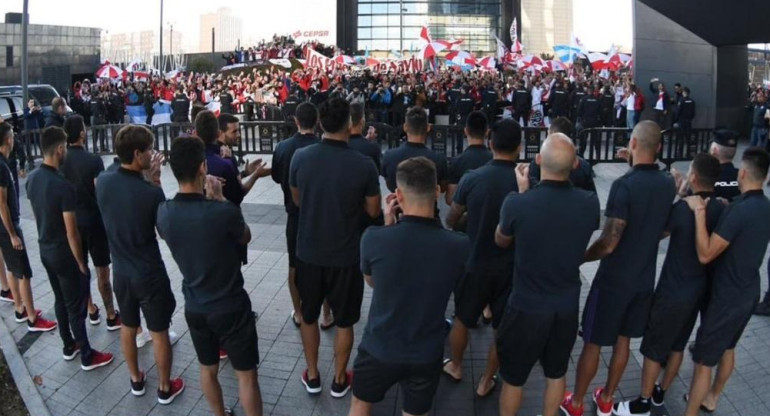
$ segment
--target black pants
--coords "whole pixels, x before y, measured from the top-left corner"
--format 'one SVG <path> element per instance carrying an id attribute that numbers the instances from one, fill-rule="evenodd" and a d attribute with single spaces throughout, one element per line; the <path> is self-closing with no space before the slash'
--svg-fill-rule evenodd
<path id="1" fill-rule="evenodd" d="M 41 254 L 42 263 L 48 275 L 55 300 L 55 311 L 60 335 L 65 347 L 72 346 L 76 341 L 80 347 L 82 363 L 87 365 L 91 363 L 91 357 L 92 353 L 87 335 L 85 322 L 89 287 L 89 277 L 81 273 L 71 253 L 59 253 L 61 254 L 47 255 Z"/>
<path id="2" fill-rule="evenodd" d="M 589 156 L 588 159 L 594 160 L 598 160 L 600 156 L 601 144 L 601 137 L 599 133 L 597 133 L 597 137 L 593 138 L 589 132 L 584 132 L 584 130 L 598 127 L 600 124 L 599 120 L 591 119 L 586 119 L 577 123 L 576 130 L 576 135 L 579 140 L 579 146 L 578 155 L 585 157 L 584 153 L 589 143 L 592 145 L 593 151 Z M 593 142 L 591 142 L 592 138 Z"/>
<path id="3" fill-rule="evenodd" d="M 146 109 L 147 115 L 146 119 L 146 123 L 148 126 L 152 125 L 152 119 L 154 115 L 154 110 L 151 106 L 149 109 Z"/>

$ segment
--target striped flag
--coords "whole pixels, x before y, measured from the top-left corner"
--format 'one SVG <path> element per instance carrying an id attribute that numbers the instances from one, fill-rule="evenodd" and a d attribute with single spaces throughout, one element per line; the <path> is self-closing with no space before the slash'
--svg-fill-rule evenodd
<path id="1" fill-rule="evenodd" d="M 495 35 L 495 39 L 497 44 L 497 59 L 503 61 L 506 56 L 508 52 L 508 49 L 502 41 L 496 36 Z"/>
<path id="2" fill-rule="evenodd" d="M 568 64 L 572 64 L 574 60 L 575 56 L 581 54 L 580 48 L 568 45 L 554 45 L 553 49 L 556 56 L 561 62 Z"/>
<path id="3" fill-rule="evenodd" d="M 518 41 L 518 36 L 517 19 L 518 18 L 514 17 L 510 30 L 511 43 L 512 45 L 516 45 Z"/>

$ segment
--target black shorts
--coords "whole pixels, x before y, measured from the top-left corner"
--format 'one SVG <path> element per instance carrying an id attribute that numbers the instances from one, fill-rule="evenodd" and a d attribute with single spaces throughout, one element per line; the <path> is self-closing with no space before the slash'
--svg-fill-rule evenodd
<path id="1" fill-rule="evenodd" d="M 753 313 L 757 300 L 732 300 L 714 300 L 708 307 L 698 330 L 693 355 L 693 361 L 709 367 L 716 366 L 725 352 L 735 348 Z"/>
<path id="2" fill-rule="evenodd" d="M 467 273 L 455 290 L 456 316 L 466 326 L 471 327 L 475 325 L 482 313 L 486 305 L 491 305 L 493 316 L 492 324 L 494 328 L 498 328 L 505 309 L 512 285 L 512 270 L 510 273 L 490 274 L 481 274 Z"/>
<path id="3" fill-rule="evenodd" d="M 441 373 L 441 358 L 430 364 L 402 364 L 386 363 L 378 360 L 360 347 L 354 363 L 353 371 L 355 378 L 352 388 L 355 397 L 367 403 L 376 403 L 382 401 L 388 390 L 398 382 L 403 399 L 403 412 L 411 414 L 427 414 L 431 408 L 438 385 Z"/>
<path id="4" fill-rule="evenodd" d="M 88 255 L 90 254 L 92 260 L 95 267 L 108 267 L 111 263 L 108 241 L 103 224 L 99 221 L 97 225 L 83 226 L 78 226 L 81 238 L 82 248 L 84 259 L 84 263 L 88 265 Z"/>
<path id="5" fill-rule="evenodd" d="M 113 282 L 114 291 L 121 314 L 122 323 L 126 326 L 132 328 L 137 328 L 141 325 L 140 316 L 140 309 L 145 318 L 147 329 L 153 332 L 162 332 L 168 330 L 176 305 L 175 299 L 171 289 L 169 280 L 166 276 L 147 279 L 133 279 L 114 275 Z"/>
<path id="6" fill-rule="evenodd" d="M 701 302 L 700 297 L 692 300 L 670 298 L 663 295 L 655 294 L 640 350 L 645 357 L 661 364 L 666 362 L 671 352 L 682 352 L 686 346 L 696 322 Z"/>
<path id="7" fill-rule="evenodd" d="M 306 323 L 313 323 L 317 321 L 323 302 L 327 301 L 333 313 L 336 326 L 342 328 L 350 327 L 359 321 L 361 306 L 363 298 L 364 282 L 363 276 L 357 264 L 345 267 L 328 267 L 309 264 L 297 259 L 296 285 L 299 293 L 303 318 Z"/>
<path id="8" fill-rule="evenodd" d="M 22 241 L 23 249 L 19 250 L 14 249 L 11 240 L 10 235 L 3 229 L 0 233 L 0 248 L 8 270 L 12 273 L 15 278 L 20 279 L 29 279 L 33 275 L 30 263 L 26 249 L 26 245 L 20 226 L 14 225 L 16 233 Z"/>
<path id="9" fill-rule="evenodd" d="M 591 287 L 582 316 L 581 331 L 584 342 L 602 346 L 614 346 L 619 336 L 631 338 L 638 338 L 643 336 L 645 330 L 654 292 L 632 292 L 622 289 L 615 290 L 600 287 L 595 280 Z"/>
<path id="10" fill-rule="evenodd" d="M 286 234 L 287 250 L 290 268 L 295 268 L 297 260 L 296 257 L 297 235 L 298 233 L 298 223 L 299 219 L 298 215 L 288 214 L 287 218 L 285 234 Z"/>
<path id="11" fill-rule="evenodd" d="M 500 375 L 505 382 L 516 387 L 520 387 L 524 385 L 534 365 L 539 361 L 543 368 L 545 376 L 550 379 L 560 379 L 566 374 L 571 352 L 577 337 L 578 321 L 578 311 L 564 312 L 535 313 L 525 312 L 509 307 L 506 311 L 498 330 L 497 339 L 498 356 L 500 363 Z"/>
<path id="12" fill-rule="evenodd" d="M 208 366 L 219 364 L 219 349 L 223 348 L 227 353 L 233 368 L 237 371 L 244 371 L 255 370 L 259 361 L 258 339 L 256 328 L 256 321 L 250 303 L 244 303 L 243 308 L 233 312 L 220 314 L 214 313 L 200 313 L 185 311 L 185 316 L 195 350 L 201 365 Z"/>

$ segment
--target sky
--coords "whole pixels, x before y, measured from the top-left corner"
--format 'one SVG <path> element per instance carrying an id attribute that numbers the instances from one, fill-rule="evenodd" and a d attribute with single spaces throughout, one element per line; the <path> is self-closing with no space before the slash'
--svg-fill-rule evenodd
<path id="1" fill-rule="evenodd" d="M 335 20 L 336 0 L 233 0 L 218 2 L 207 0 L 165 0 L 164 11 L 164 28 L 171 22 L 175 30 L 183 34 L 183 46 L 197 49 L 199 34 L 199 15 L 215 11 L 218 3 L 231 8 L 234 14 L 242 17 L 244 37 L 256 40 L 271 36 L 275 33 L 286 34 L 301 30 L 329 30 L 336 34 Z M 159 24 L 160 0 L 136 0 L 126 3 L 117 3 L 110 7 L 108 3 L 89 0 L 29 0 L 30 23 L 98 27 L 113 33 L 119 33 L 144 30 L 158 30 Z M 607 50 L 613 42 L 629 50 L 632 43 L 631 0 L 573 0 L 574 32 L 589 50 Z M 21 12 L 23 0 L 1 0 L 0 13 L 4 14 L 10 11 Z M 288 15 L 293 11 L 299 12 L 294 15 Z"/>

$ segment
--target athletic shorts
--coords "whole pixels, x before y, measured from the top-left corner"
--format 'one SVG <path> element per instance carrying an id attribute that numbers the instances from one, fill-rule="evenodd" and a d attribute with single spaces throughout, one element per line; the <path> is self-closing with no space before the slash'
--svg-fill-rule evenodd
<path id="1" fill-rule="evenodd" d="M 298 215 L 287 214 L 287 218 L 286 229 L 286 234 L 287 250 L 289 261 L 289 268 L 296 268 L 296 248 L 297 244 L 298 224 Z"/>
<path id="2" fill-rule="evenodd" d="M 512 288 L 513 272 L 508 273 L 492 274 L 484 274 L 466 273 L 455 291 L 456 316 L 466 327 L 471 327 L 476 324 L 486 305 L 491 305 L 493 317 L 492 322 L 493 328 L 498 328 L 502 317 Z"/>
<path id="3" fill-rule="evenodd" d="M 751 317 L 758 299 L 753 299 L 743 299 L 715 300 L 708 306 L 696 336 L 695 348 L 693 354 L 693 361 L 709 367 L 716 366 L 725 352 L 735 348 Z"/>
<path id="4" fill-rule="evenodd" d="M 10 236 L 4 229 L 0 233 L 0 246 L 7 268 L 13 275 L 16 279 L 29 279 L 33 275 L 26 248 L 27 247 L 21 229 L 18 225 L 14 224 L 16 233 L 21 240 L 23 245 L 22 250 L 17 250 L 13 248 Z"/>
<path id="5" fill-rule="evenodd" d="M 137 328 L 141 325 L 140 316 L 140 309 L 145 318 L 147 329 L 153 332 L 162 332 L 168 330 L 176 305 L 175 298 L 170 286 L 170 281 L 166 276 L 146 279 L 133 279 L 120 276 L 113 276 L 113 288 L 121 314 L 121 318 L 124 325 L 131 328 Z"/>
<path id="6" fill-rule="evenodd" d="M 508 384 L 519 387 L 524 385 L 534 365 L 539 361 L 542 365 L 545 377 L 552 379 L 562 378 L 566 374 L 571 352 L 577 337 L 578 321 L 578 311 L 537 313 L 521 311 L 509 306 L 504 315 L 497 333 L 497 344 L 501 378 Z"/>
<path id="7" fill-rule="evenodd" d="M 403 364 L 385 363 L 372 356 L 360 347 L 354 363 L 353 371 L 355 379 L 352 385 L 353 395 L 357 398 L 368 403 L 376 403 L 382 401 L 388 390 L 395 384 L 399 385 L 403 403 L 403 412 L 411 414 L 427 414 L 431 408 L 435 394 L 437 390 L 441 373 L 441 358 L 439 357 L 435 362 L 427 364 Z"/>
<path id="8" fill-rule="evenodd" d="M 92 260 L 95 267 L 108 267 L 111 263 L 108 241 L 103 224 L 99 220 L 98 224 L 89 226 L 78 226 L 81 238 L 82 248 L 84 259 L 84 263 L 88 265 L 88 255 L 90 254 Z"/>
<path id="9" fill-rule="evenodd" d="M 643 337 L 653 297 L 653 291 L 639 292 L 631 292 L 621 289 L 608 289 L 599 286 L 595 280 L 591 287 L 583 313 L 581 328 L 582 336 L 585 342 L 601 346 L 614 346 L 619 336 L 631 338 Z"/>
<path id="10" fill-rule="evenodd" d="M 244 371 L 255 370 L 259 361 L 258 339 L 254 314 L 251 310 L 251 304 L 244 302 L 244 306 L 237 311 L 226 313 L 200 313 L 185 311 L 185 315 L 192 340 L 200 364 L 206 366 L 214 365 L 219 363 L 219 348 L 225 349 L 232 366 L 237 371 Z"/>
<path id="11" fill-rule="evenodd" d="M 315 323 L 320 313 L 323 302 L 327 301 L 333 313 L 336 326 L 342 328 L 351 327 L 360 320 L 360 312 L 363 298 L 364 282 L 363 276 L 357 264 L 345 267 L 328 267 L 310 264 L 297 259 L 296 285 L 299 293 L 303 318 L 306 323 Z"/>
<path id="12" fill-rule="evenodd" d="M 670 298 L 663 295 L 655 294 L 640 350 L 645 357 L 661 364 L 666 362 L 671 352 L 682 352 L 686 346 L 695 325 L 701 303 L 700 297 L 691 300 Z"/>

